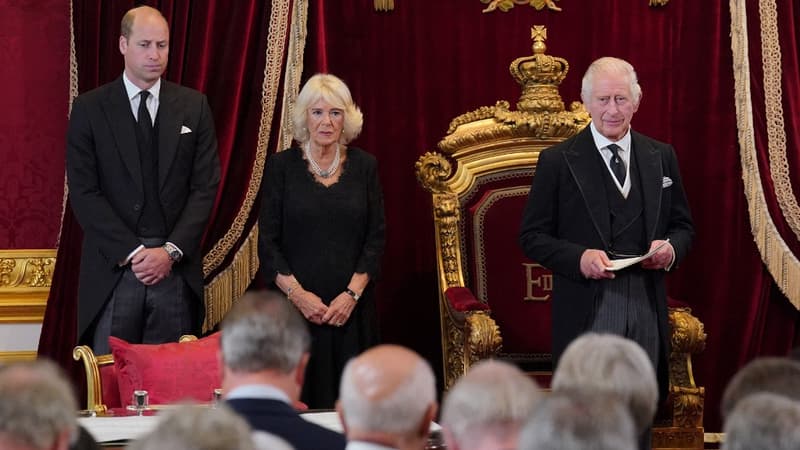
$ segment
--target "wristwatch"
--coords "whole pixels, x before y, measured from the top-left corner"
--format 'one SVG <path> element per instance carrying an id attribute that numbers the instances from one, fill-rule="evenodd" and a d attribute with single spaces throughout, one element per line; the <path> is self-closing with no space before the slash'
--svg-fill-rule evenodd
<path id="1" fill-rule="evenodd" d="M 167 253 L 170 258 L 174 262 L 178 262 L 182 259 L 182 254 L 178 248 L 174 245 L 168 242 L 162 247 Z"/>
<path id="2" fill-rule="evenodd" d="M 361 295 L 348 288 L 346 288 L 344 292 L 350 296 L 357 302 L 359 299 Z"/>

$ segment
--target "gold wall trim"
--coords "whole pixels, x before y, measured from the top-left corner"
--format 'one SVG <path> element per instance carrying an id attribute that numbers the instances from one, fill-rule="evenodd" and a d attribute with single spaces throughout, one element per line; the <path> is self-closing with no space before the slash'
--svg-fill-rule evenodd
<path id="1" fill-rule="evenodd" d="M 762 259 L 779 288 L 795 307 L 800 309 L 800 263 L 781 236 L 768 210 L 765 198 L 756 154 L 751 94 L 746 0 L 730 0 L 731 26 L 731 41 L 735 87 L 735 100 L 743 182 L 748 205 L 751 228 L 755 242 L 760 252 Z"/>
<path id="2" fill-rule="evenodd" d="M 37 356 L 37 351 L 5 351 L 0 353 L 0 363 L 11 363 L 36 360 Z"/>
<path id="3" fill-rule="evenodd" d="M 0 323 L 41 323 L 43 319 L 49 291 L 51 285 L 56 253 L 56 249 L 20 249 L 18 250 L 0 250 Z"/>

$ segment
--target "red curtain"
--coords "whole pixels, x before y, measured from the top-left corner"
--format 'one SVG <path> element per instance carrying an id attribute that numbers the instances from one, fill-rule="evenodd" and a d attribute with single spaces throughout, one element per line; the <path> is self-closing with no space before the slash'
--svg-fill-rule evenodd
<path id="1" fill-rule="evenodd" d="M 672 1 L 663 7 L 650 7 L 646 0 L 607 0 L 600 2 L 559 2 L 561 13 L 519 5 L 508 12 L 480 13 L 485 5 L 477 0 L 398 1 L 392 12 L 375 12 L 370 4 L 358 0 L 315 1 L 310 5 L 306 76 L 325 68 L 346 80 L 365 115 L 364 134 L 354 143 L 377 155 L 386 197 L 387 243 L 382 280 L 378 283 L 383 338 L 410 346 L 439 366 L 441 361 L 430 197 L 415 183 L 414 161 L 426 151 L 433 150 L 454 117 L 504 98 L 514 103 L 521 92 L 507 71 L 511 60 L 531 53 L 530 26 L 547 25 L 547 53 L 568 59 L 571 70 L 560 90 L 566 103 L 579 100 L 580 80 L 586 67 L 596 58 L 609 55 L 627 59 L 636 67 L 644 93 L 642 104 L 633 121 L 634 129 L 672 144 L 676 148 L 697 231 L 694 247 L 682 266 L 668 278 L 670 295 L 689 304 L 705 326 L 708 337 L 706 350 L 695 361 L 696 378 L 706 389 L 706 426 L 709 431 L 720 431 L 718 404 L 727 380 L 743 363 L 757 355 L 784 354 L 796 343 L 798 312 L 774 285 L 754 244 L 743 187 L 736 122 L 728 0 Z M 797 30 L 781 39 L 786 60 L 797 66 Z M 796 24 L 799 0 L 791 0 L 795 13 L 781 11 L 782 19 Z M 795 144 L 799 132 L 796 103 L 792 119 Z M 795 145 L 789 148 L 796 168 L 800 153 Z"/>
<path id="2" fill-rule="evenodd" d="M 62 207 L 64 159 L 51 156 L 63 152 L 69 89 L 69 46 L 66 38 L 69 32 L 69 4 L 63 0 L 44 0 L 33 2 L 14 0 L 0 0 L 0 46 L 5 63 L 0 72 L 0 85 L 4 86 L 0 112 L 0 218 L 0 249 L 52 249 L 56 244 Z M 53 36 L 63 36 L 62 45 L 54 45 Z"/>
<path id="3" fill-rule="evenodd" d="M 205 92 L 215 116 L 222 175 L 220 189 L 203 244 L 205 254 L 232 227 L 247 193 L 256 156 L 262 110 L 262 87 L 272 3 L 255 0 L 230 2 L 224 1 L 161 0 L 146 3 L 161 10 L 171 25 L 170 59 L 165 78 Z M 126 10 L 143 2 L 126 1 L 75 0 L 73 18 L 80 93 L 117 78 L 123 71 L 123 61 L 118 49 L 120 21 Z M 61 239 L 38 352 L 51 357 L 76 374 L 80 372 L 70 358 L 76 339 L 76 297 L 82 232 L 68 205 L 62 222 Z M 227 265 L 257 219 L 257 208 L 245 213 L 243 223 L 238 224 L 244 231 L 216 270 L 208 274 L 206 282 Z"/>

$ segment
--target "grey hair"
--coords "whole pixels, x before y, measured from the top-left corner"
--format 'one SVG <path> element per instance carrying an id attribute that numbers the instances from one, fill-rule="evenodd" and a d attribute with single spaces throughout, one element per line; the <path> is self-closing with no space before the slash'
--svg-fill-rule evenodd
<path id="1" fill-rule="evenodd" d="M 127 449 L 132 450 L 159 450 L 163 449 L 178 450 L 254 450 L 253 440 L 250 427 L 244 418 L 240 416 L 224 405 L 218 405 L 213 408 L 183 405 L 168 413 L 153 431 L 132 443 Z"/>
<path id="2" fill-rule="evenodd" d="M 296 368 L 304 354 L 309 350 L 311 338 L 305 321 L 298 311 L 291 305 L 284 295 L 273 291 L 248 292 L 235 303 L 222 322 L 221 346 L 224 365 L 235 372 L 255 372 L 267 369 L 288 373 Z"/>
<path id="3" fill-rule="evenodd" d="M 611 334 L 586 333 L 576 339 L 567 347 L 560 360 L 552 381 L 553 391 L 559 391 L 564 389 L 579 390 L 593 390 L 619 396 L 629 408 L 640 432 L 644 431 L 650 424 L 656 411 L 658 400 L 658 384 L 652 363 L 643 349 L 636 343 L 626 338 Z"/>
<path id="4" fill-rule="evenodd" d="M 307 111 L 310 106 L 321 99 L 344 111 L 344 126 L 339 142 L 343 144 L 349 143 L 360 134 L 363 124 L 363 114 L 353 100 L 349 88 L 340 78 L 330 74 L 316 74 L 307 81 L 299 93 L 295 103 L 292 115 L 294 139 L 304 144 L 311 138 L 307 125 Z"/>
<path id="5" fill-rule="evenodd" d="M 725 389 L 721 403 L 721 410 L 723 419 L 732 411 L 738 401 L 751 394 L 761 392 L 769 392 L 785 396 L 794 400 L 800 401 L 800 362 L 791 359 L 778 357 L 762 357 L 753 360 L 737 372 L 729 382 Z"/>
<path id="6" fill-rule="evenodd" d="M 36 361 L 16 363 L 0 367 L 0 434 L 5 434 L 17 442 L 36 448 L 50 448 L 62 433 L 68 431 L 73 436 L 77 430 L 76 412 L 78 405 L 73 388 L 60 368 L 52 361 L 41 359 Z"/>
<path id="7" fill-rule="evenodd" d="M 542 395 L 537 384 L 517 367 L 505 362 L 494 360 L 486 360 L 478 363 L 471 368 L 468 373 L 458 380 L 448 393 L 443 403 L 441 418 L 441 425 L 450 431 L 459 448 L 466 450 L 479 443 L 479 438 L 488 436 L 497 439 L 506 439 L 509 433 L 516 433 L 539 401 Z"/>
<path id="8" fill-rule="evenodd" d="M 401 434 L 412 432 L 419 426 L 424 414 L 436 400 L 435 376 L 429 364 L 423 359 L 418 360 L 409 377 L 399 384 L 391 394 L 378 400 L 373 400 L 360 391 L 354 379 L 354 362 L 357 358 L 353 358 L 346 365 L 341 378 L 339 399 L 347 427 L 367 431 L 378 431 Z"/>
<path id="9" fill-rule="evenodd" d="M 581 98 L 584 104 L 590 100 L 592 93 L 592 88 L 595 76 L 599 74 L 613 74 L 626 76 L 630 85 L 630 92 L 633 97 L 633 104 L 638 105 L 641 99 L 642 94 L 642 90 L 639 84 L 637 75 L 632 65 L 623 59 L 611 57 L 603 57 L 594 61 L 588 68 L 582 80 L 581 91 Z"/>
<path id="10" fill-rule="evenodd" d="M 733 408 L 726 420 L 724 426 L 725 440 L 721 448 L 727 450 L 744 450 L 759 449 L 782 450 L 795 450 L 800 448 L 800 402 L 772 393 L 756 393 L 741 399 Z"/>
<path id="11" fill-rule="evenodd" d="M 517 449 L 522 450 L 553 450 L 570 449 L 593 450 L 636 450 L 637 440 L 633 420 L 627 408 L 615 397 L 596 393 L 571 391 L 550 394 L 539 404 L 521 430 Z"/>

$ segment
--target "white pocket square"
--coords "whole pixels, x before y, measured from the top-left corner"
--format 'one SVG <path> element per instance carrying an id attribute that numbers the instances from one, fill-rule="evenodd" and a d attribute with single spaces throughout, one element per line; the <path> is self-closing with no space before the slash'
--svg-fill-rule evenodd
<path id="1" fill-rule="evenodd" d="M 666 188 L 672 185 L 673 183 L 672 179 L 669 177 L 663 177 L 662 180 L 662 188 Z"/>
<path id="2" fill-rule="evenodd" d="M 181 127 L 180 134 L 187 134 L 192 132 L 192 130 L 186 126 L 185 125 Z"/>

